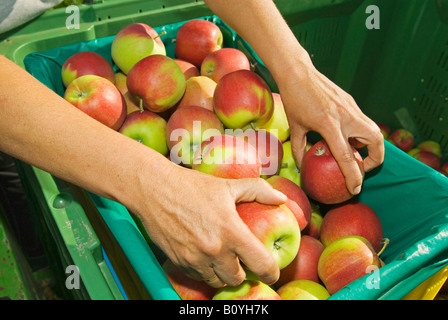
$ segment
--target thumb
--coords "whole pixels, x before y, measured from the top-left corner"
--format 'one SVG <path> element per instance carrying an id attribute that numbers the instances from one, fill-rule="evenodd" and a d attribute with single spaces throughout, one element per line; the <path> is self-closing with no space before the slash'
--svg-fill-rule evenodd
<path id="1" fill-rule="evenodd" d="M 242 179 L 230 179 L 229 182 L 231 185 L 231 189 L 236 203 L 243 202 L 249 202 L 256 201 L 264 204 L 271 205 L 281 205 L 287 201 L 287 196 L 281 192 L 273 188 L 268 182 L 261 178 L 246 178 Z"/>

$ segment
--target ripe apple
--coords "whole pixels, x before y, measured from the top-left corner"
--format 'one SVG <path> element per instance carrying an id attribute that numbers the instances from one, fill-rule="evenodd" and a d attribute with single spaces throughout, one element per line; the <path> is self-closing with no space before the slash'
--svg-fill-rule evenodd
<path id="1" fill-rule="evenodd" d="M 61 69 L 61 74 L 63 83 L 66 88 L 74 79 L 79 77 L 83 75 L 95 75 L 103 77 L 109 80 L 113 83 L 115 82 L 115 73 L 111 64 L 108 60 L 99 54 L 95 52 L 89 51 L 82 51 L 74 54 L 67 59 L 64 63 Z"/>
<path id="2" fill-rule="evenodd" d="M 285 177 L 296 184 L 296 185 L 301 186 L 300 175 L 300 171 L 297 165 L 297 163 L 293 154 L 292 151 L 291 141 L 290 140 L 283 142 L 282 146 L 283 152 L 283 157 L 281 165 L 279 172 L 279 176 Z"/>
<path id="3" fill-rule="evenodd" d="M 263 204 L 256 202 L 248 202 L 244 203 L 240 203 L 235 207 L 240 217 L 249 228 L 254 235 L 259 239 L 273 256 L 280 269 L 284 268 L 294 260 L 298 252 L 301 240 L 300 228 L 295 217 L 286 205 L 275 206 Z"/>
<path id="4" fill-rule="evenodd" d="M 196 151 L 200 146 L 203 141 L 208 140 L 211 136 L 224 134 L 224 129 L 222 124 L 214 112 L 198 106 L 187 106 L 176 110 L 168 120 L 166 128 L 166 136 L 168 147 L 170 151 L 170 160 L 178 164 L 182 164 L 191 168 L 193 164 L 194 155 Z"/>
<path id="5" fill-rule="evenodd" d="M 389 136 L 389 141 L 397 147 L 405 152 L 407 152 L 413 148 L 415 143 L 414 139 L 414 135 L 409 131 L 405 129 L 401 128 L 402 129 L 397 129 L 392 132 Z"/>
<path id="6" fill-rule="evenodd" d="M 119 31 L 114 38 L 111 47 L 111 53 L 113 61 L 124 74 L 128 74 L 132 67 L 138 62 L 144 58 L 155 54 L 162 55 L 166 55 L 165 45 L 160 38 L 159 34 L 151 27 L 149 25 L 142 23 L 134 23 L 129 25 L 128 25 Z"/>
<path id="7" fill-rule="evenodd" d="M 175 57 L 174 61 L 177 63 L 181 70 L 184 74 L 186 80 L 187 80 L 192 77 L 199 76 L 200 76 L 200 72 L 198 68 L 198 67 L 187 61 L 185 61 L 181 59 L 176 59 Z"/>
<path id="8" fill-rule="evenodd" d="M 119 132 L 151 148 L 164 155 L 168 155 L 168 149 L 166 135 L 166 128 L 167 124 L 165 120 L 157 114 L 150 111 L 144 110 L 142 111 L 138 110 L 129 114 L 126 118 L 123 124 L 119 130 Z"/>
<path id="9" fill-rule="evenodd" d="M 207 140 L 203 141 L 200 147 L 195 154 L 192 169 L 218 177 L 235 179 L 242 178 L 256 178 L 261 176 L 261 161 L 258 155 L 256 148 L 240 138 L 226 134 L 222 135 L 215 135 Z"/>
<path id="10" fill-rule="evenodd" d="M 378 122 L 376 123 L 380 129 L 381 132 L 385 140 L 386 138 L 386 141 L 389 137 L 390 133 L 391 132 L 390 127 L 383 123 L 378 123 Z"/>
<path id="11" fill-rule="evenodd" d="M 173 59 L 163 55 L 151 55 L 137 62 L 133 68 L 129 72 L 127 76 L 127 86 L 129 91 L 137 100 L 141 102 L 144 108 L 150 111 L 157 112 L 162 112 L 167 110 L 174 106 L 182 97 L 185 91 L 185 76 Z"/>
<path id="12" fill-rule="evenodd" d="M 269 132 L 277 136 L 277 137 L 282 143 L 286 141 L 290 136 L 290 130 L 289 125 L 283 103 L 280 94 L 276 92 L 272 93 L 274 105 L 274 109 L 273 114 L 269 120 L 264 124 L 259 126 L 260 129 L 265 129 Z"/>
<path id="13" fill-rule="evenodd" d="M 207 55 L 222 48 L 223 42 L 223 36 L 221 30 L 217 25 L 210 21 L 199 19 L 194 19 L 186 22 L 179 28 L 176 36 L 175 49 L 175 57 L 189 62 L 200 68 L 202 62 Z"/>
<path id="14" fill-rule="evenodd" d="M 448 177 L 448 162 L 441 164 L 440 171 L 443 174 Z"/>
<path id="15" fill-rule="evenodd" d="M 225 286 L 219 289 L 217 293 L 214 295 L 213 300 L 281 300 L 280 296 L 268 285 L 262 282 L 254 280 L 244 280 L 240 285 L 233 287 L 229 286 Z"/>
<path id="16" fill-rule="evenodd" d="M 244 131 L 239 131 L 235 133 L 236 136 L 243 139 L 256 148 L 261 161 L 262 167 L 261 175 L 263 178 L 267 178 L 277 174 L 280 168 L 281 163 L 283 156 L 283 150 L 281 142 L 273 135 L 265 130 L 255 130 L 250 128 Z"/>
<path id="17" fill-rule="evenodd" d="M 115 84 L 123 96 L 126 102 L 127 108 L 127 113 L 128 115 L 134 111 L 140 111 L 140 107 L 135 104 L 134 100 L 128 90 L 126 82 L 127 78 L 125 74 L 121 72 L 117 72 L 115 75 Z"/>
<path id="18" fill-rule="evenodd" d="M 341 203 L 350 199 L 352 195 L 347 189 L 345 179 L 340 169 L 338 164 L 325 141 L 321 140 L 312 146 L 305 154 L 302 161 L 300 173 L 301 185 L 306 194 L 311 198 L 319 202 L 326 204 L 334 204 Z M 358 151 L 352 147 L 354 156 L 363 174 L 363 169 L 362 158 Z"/>
<path id="19" fill-rule="evenodd" d="M 162 267 L 168 279 L 176 292 L 182 300 L 211 300 L 218 290 L 218 289 L 209 286 L 206 282 L 193 279 L 184 274 L 171 260 L 167 259 L 163 264 Z"/>
<path id="20" fill-rule="evenodd" d="M 287 266 L 280 271 L 280 276 L 275 285 L 278 288 L 291 281 L 305 279 L 319 283 L 318 268 L 317 268 L 319 259 L 325 247 L 318 239 L 307 235 L 302 235 L 299 250 L 293 261 Z"/>
<path id="21" fill-rule="evenodd" d="M 440 144 L 438 142 L 430 140 L 426 140 L 418 144 L 417 147 L 419 150 L 433 153 L 434 154 L 440 158 L 442 158 L 442 153 Z"/>
<path id="22" fill-rule="evenodd" d="M 247 57 L 241 50 L 234 48 L 222 48 L 211 53 L 206 56 L 203 61 L 200 68 L 200 72 L 202 76 L 206 76 L 212 79 L 217 83 L 223 76 L 234 71 L 241 70 L 251 70 L 250 63 Z"/>
<path id="23" fill-rule="evenodd" d="M 64 98 L 73 105 L 82 111 L 110 128 L 117 130 L 120 128 L 126 117 L 126 103 L 121 93 L 112 82 L 102 77 L 94 75 L 85 75 L 73 80 L 65 90 Z"/>
<path id="24" fill-rule="evenodd" d="M 312 212 L 311 214 L 311 218 L 308 224 L 301 234 L 306 235 L 308 235 L 318 239 L 320 238 L 320 230 L 323 219 L 323 217 L 320 211 L 319 205 L 318 204 L 314 202 L 310 202 L 311 204 Z"/>
<path id="25" fill-rule="evenodd" d="M 326 246 L 338 239 L 347 236 L 361 236 L 367 239 L 375 250 L 377 252 L 381 251 L 383 240 L 383 228 L 380 219 L 374 210 L 369 206 L 363 203 L 355 201 L 350 201 L 345 203 L 334 206 L 326 213 L 323 219 L 320 231 L 320 241 Z"/>
<path id="26" fill-rule="evenodd" d="M 204 76 L 195 76 L 186 80 L 185 92 L 183 96 L 176 106 L 177 109 L 187 106 L 199 106 L 209 110 L 213 112 L 213 97 L 214 91 L 216 87 L 216 82 L 209 78 Z"/>
<path id="27" fill-rule="evenodd" d="M 420 150 L 413 154 L 412 155 L 413 157 L 423 163 L 436 170 L 439 170 L 440 166 L 441 166 L 440 159 L 437 155 L 432 152 Z"/>
<path id="28" fill-rule="evenodd" d="M 296 203 L 301 208 L 300 213 L 290 207 L 291 211 L 295 214 L 299 224 L 301 230 L 305 229 L 311 219 L 312 210 L 310 202 L 307 196 L 303 190 L 297 185 L 293 182 L 286 178 L 278 175 L 275 175 L 268 178 L 267 180 L 273 188 L 283 193 L 290 199 Z M 285 204 L 288 205 L 288 203 Z"/>
<path id="29" fill-rule="evenodd" d="M 224 76 L 217 84 L 214 94 L 213 102 L 215 112 L 223 123 L 225 127 L 233 129 L 241 128 L 243 130 L 251 127 L 257 129 L 268 121 L 271 117 L 273 113 L 273 100 L 271 90 L 263 79 L 257 73 L 247 70 L 238 70 Z"/>
<path id="30" fill-rule="evenodd" d="M 381 264 L 380 260 L 368 240 L 359 236 L 348 236 L 339 239 L 333 242 L 324 249 L 319 259 L 318 266 L 318 271 L 319 277 L 330 294 L 333 294 L 351 282 L 367 274 L 374 268 L 380 268 Z"/>
<path id="31" fill-rule="evenodd" d="M 285 284 L 280 288 L 276 291 L 280 296 L 282 300 L 324 300 L 329 299 L 330 295 L 326 288 L 320 284 L 320 283 L 308 280 L 295 280 Z"/>

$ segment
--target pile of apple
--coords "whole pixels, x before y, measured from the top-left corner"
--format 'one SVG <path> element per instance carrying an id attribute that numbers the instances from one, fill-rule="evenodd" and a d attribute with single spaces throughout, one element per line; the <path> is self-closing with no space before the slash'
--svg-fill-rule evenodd
<path id="1" fill-rule="evenodd" d="M 399 128 L 392 131 L 389 126 L 383 123 L 376 123 L 380 128 L 384 138 L 400 149 L 421 162 L 438 171 L 448 177 L 448 162 L 444 162 L 442 161 L 444 153 L 439 142 L 432 140 L 426 140 L 416 144 L 414 134 L 408 130 L 403 128 Z"/>
<path id="2" fill-rule="evenodd" d="M 276 189 L 288 196 L 287 202 L 279 206 L 266 205 L 255 202 L 240 203 L 235 207 L 241 219 L 272 254 L 281 271 L 279 282 L 270 286 L 261 282 L 247 269 L 247 279 L 238 287 L 225 286 L 219 290 L 185 276 L 169 259 L 162 265 L 176 292 L 184 299 L 326 299 L 346 285 L 383 265 L 378 256 L 382 250 L 383 230 L 377 214 L 367 205 L 353 201 L 345 185 L 345 180 L 325 141 L 309 144 L 300 171 L 292 154 L 288 122 L 280 95 L 272 92 L 264 80 L 253 70 L 246 55 L 236 48 L 223 48 L 223 36 L 218 26 L 208 20 L 196 19 L 184 23 L 178 30 L 175 40 L 175 58 L 168 57 L 161 36 L 151 27 L 142 23 L 129 24 L 114 37 L 111 48 L 111 55 L 117 70 L 103 57 L 91 51 L 78 52 L 67 59 L 62 68 L 62 79 L 66 89 L 64 98 L 76 107 L 110 128 L 155 150 L 181 166 L 219 177 L 234 179 L 263 177 Z M 333 206 L 326 214 L 320 214 L 319 203 Z M 353 152 L 361 168 L 362 158 L 354 147 Z"/>

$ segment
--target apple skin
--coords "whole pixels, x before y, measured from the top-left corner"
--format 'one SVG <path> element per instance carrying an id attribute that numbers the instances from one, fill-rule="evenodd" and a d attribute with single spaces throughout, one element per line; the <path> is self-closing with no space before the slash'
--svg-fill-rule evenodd
<path id="1" fill-rule="evenodd" d="M 307 280 L 294 280 L 285 284 L 276 291 L 280 296 L 282 300 L 324 300 L 329 299 L 330 295 L 326 288 L 319 283 L 313 281 Z"/>
<path id="2" fill-rule="evenodd" d="M 355 235 L 364 237 L 369 241 L 376 252 L 380 251 L 383 245 L 383 228 L 379 217 L 371 207 L 363 203 L 355 201 L 348 201 L 348 202 L 334 206 L 326 213 L 323 219 L 320 231 L 320 239 L 323 244 L 327 246 L 334 241 L 342 237 Z"/>
<path id="3" fill-rule="evenodd" d="M 414 135 L 409 131 L 401 128 L 402 129 L 397 129 L 392 132 L 389 136 L 388 142 L 389 141 L 394 145 L 405 152 L 407 152 L 413 148 L 415 143 L 414 139 Z"/>
<path id="4" fill-rule="evenodd" d="M 417 147 L 419 150 L 433 153 L 434 154 L 439 158 L 442 158 L 442 153 L 440 144 L 438 142 L 430 140 L 426 140 L 418 144 Z"/>
<path id="5" fill-rule="evenodd" d="M 144 110 L 142 111 L 138 110 L 129 114 L 126 118 L 123 124 L 119 130 L 119 132 L 155 150 L 163 155 L 168 155 L 168 147 L 165 133 L 167 124 L 165 120 L 160 116 L 150 111 Z"/>
<path id="6" fill-rule="evenodd" d="M 391 131 L 390 127 L 383 123 L 376 123 L 378 127 L 379 127 L 382 134 L 385 140 L 386 138 L 386 141 L 389 137 Z"/>
<path id="7" fill-rule="evenodd" d="M 212 79 L 217 83 L 223 76 L 234 71 L 241 70 L 251 70 L 250 62 L 245 54 L 241 50 L 234 48 L 222 48 L 211 53 L 206 56 L 203 61 L 200 68 L 200 72 L 202 76 L 206 76 Z"/>
<path id="8" fill-rule="evenodd" d="M 287 266 L 280 271 L 280 276 L 274 287 L 278 288 L 291 281 L 296 280 L 310 280 L 319 283 L 318 268 L 318 261 L 325 247 L 317 238 L 302 234 L 299 250 L 293 261 Z"/>
<path id="9" fill-rule="evenodd" d="M 321 226 L 323 219 L 323 217 L 320 211 L 319 205 L 315 203 L 311 203 L 312 212 L 311 214 L 311 218 L 308 224 L 301 234 L 306 235 L 308 235 L 318 239 L 320 238 L 320 232 Z"/>
<path id="10" fill-rule="evenodd" d="M 193 279 L 184 274 L 171 260 L 167 259 L 163 264 L 162 267 L 168 279 L 176 292 L 182 300 L 211 300 L 218 290 L 218 289 L 209 286 L 206 282 Z"/>
<path id="11" fill-rule="evenodd" d="M 262 282 L 254 280 L 245 280 L 239 285 L 234 287 L 228 286 L 223 287 L 214 295 L 213 300 L 281 300 L 280 296 L 268 285 Z"/>
<path id="12" fill-rule="evenodd" d="M 193 64 L 199 69 L 202 63 L 202 62 L 208 54 L 222 48 L 223 42 L 223 36 L 221 30 L 217 25 L 210 21 L 199 19 L 194 19 L 186 22 L 179 28 L 176 36 L 175 53 L 176 58 L 187 61 Z"/>
<path id="13" fill-rule="evenodd" d="M 273 134 L 283 143 L 289 139 L 290 135 L 290 130 L 289 125 L 283 103 L 280 94 L 276 92 L 272 93 L 274 105 L 274 109 L 273 114 L 269 120 L 264 124 L 259 126 L 260 129 L 264 129 Z"/>
<path id="14" fill-rule="evenodd" d="M 198 106 L 188 106 L 177 110 L 172 114 L 167 123 L 166 130 L 166 138 L 168 146 L 170 150 L 170 159 L 174 162 L 191 168 L 193 164 L 194 154 L 204 140 L 208 140 L 211 136 L 224 134 L 224 127 L 214 112 Z"/>
<path id="15" fill-rule="evenodd" d="M 226 128 L 237 129 L 239 128 L 244 130 L 248 128 L 252 128 L 257 129 L 271 118 L 274 109 L 272 93 L 265 81 L 257 73 L 247 70 L 237 70 L 226 75 L 218 82 L 214 94 L 213 102 L 214 104 L 214 110 Z"/>
<path id="16" fill-rule="evenodd" d="M 187 80 L 192 77 L 200 76 L 200 72 L 198 68 L 198 67 L 187 61 L 185 61 L 181 59 L 175 59 L 177 58 L 173 59 L 178 65 L 183 73 L 184 73 L 185 79 Z"/>
<path id="17" fill-rule="evenodd" d="M 158 113 L 163 112 L 173 107 L 182 97 L 185 91 L 185 76 L 173 59 L 163 55 L 151 55 L 137 62 L 133 68 L 129 72 L 127 76 L 127 86 L 129 91 L 135 99 L 142 101 L 144 109 Z"/>
<path id="18" fill-rule="evenodd" d="M 437 155 L 432 152 L 420 150 L 419 150 L 412 154 L 411 155 L 411 156 L 430 167 L 436 170 L 439 170 L 441 166 L 440 159 Z"/>
<path id="19" fill-rule="evenodd" d="M 251 231 L 263 244 L 272 255 L 277 263 L 280 270 L 284 268 L 292 262 L 296 256 L 298 252 L 301 240 L 300 228 L 294 215 L 285 204 L 277 206 L 268 205 L 255 202 L 248 202 L 244 203 L 239 203 L 236 207 L 237 212 L 244 223 L 248 226 Z"/>
<path id="20" fill-rule="evenodd" d="M 370 243 L 365 238 L 358 236 L 348 236 L 336 240 L 326 247 L 319 258 L 318 267 L 318 274 L 320 279 L 330 294 L 332 295 L 351 282 L 367 274 L 371 267 L 375 267 L 380 268 L 382 264 Z"/>
<path id="21" fill-rule="evenodd" d="M 134 65 L 145 57 L 155 54 L 162 55 L 166 55 L 166 50 L 164 44 L 155 30 L 147 24 L 141 23 L 134 23 L 129 25 L 128 25 L 119 31 L 114 38 L 111 47 L 111 53 L 113 61 L 124 74 L 128 74 Z"/>
<path id="22" fill-rule="evenodd" d="M 122 94 L 126 102 L 127 108 L 127 113 L 128 115 L 133 112 L 136 111 L 140 111 L 140 107 L 136 105 L 134 100 L 128 90 L 126 82 L 127 78 L 127 76 L 123 73 L 119 71 L 115 75 L 115 85 L 119 90 Z"/>
<path id="23" fill-rule="evenodd" d="M 448 162 L 441 164 L 440 170 L 439 171 L 443 174 L 448 177 Z"/>
<path id="24" fill-rule="evenodd" d="M 301 231 L 305 229 L 311 219 L 312 210 L 310 202 L 307 196 L 303 190 L 297 185 L 293 182 L 286 178 L 281 176 L 276 175 L 268 178 L 267 180 L 273 188 L 281 192 L 287 196 L 291 200 L 295 202 L 300 207 L 300 211 L 294 210 L 291 206 L 290 209 L 295 215 L 298 221 Z M 285 204 L 288 206 L 288 203 Z"/>
<path id="25" fill-rule="evenodd" d="M 213 97 L 215 88 L 217 84 L 211 79 L 207 77 L 203 76 L 195 76 L 186 80 L 185 92 L 183 96 L 176 106 L 177 109 L 187 106 L 199 106 L 211 111 L 213 111 Z"/>
<path id="26" fill-rule="evenodd" d="M 64 95 L 65 99 L 77 108 L 103 124 L 114 130 L 118 130 L 125 120 L 127 107 L 124 97 L 112 82 L 102 77 L 94 75 L 85 75 L 73 80 L 66 89 Z"/>
<path id="27" fill-rule="evenodd" d="M 300 175 L 300 171 L 298 167 L 294 156 L 292 152 L 292 148 L 291 141 L 289 140 L 282 143 L 283 153 L 283 157 L 280 169 L 278 175 L 286 178 L 293 182 L 300 187 L 301 187 Z"/>
<path id="28" fill-rule="evenodd" d="M 115 82 L 115 73 L 112 66 L 109 61 L 99 54 L 95 52 L 89 51 L 82 51 L 74 54 L 67 59 L 64 63 L 61 69 L 61 74 L 63 83 L 66 88 L 74 79 L 79 77 L 83 75 L 95 75 L 103 77 L 109 80 L 113 83 Z"/>
<path id="29" fill-rule="evenodd" d="M 300 171 L 301 187 L 309 197 L 319 202 L 326 204 L 337 204 L 349 200 L 353 195 L 347 190 L 345 179 L 341 171 L 337 162 L 333 156 L 326 142 L 322 140 L 313 145 L 305 154 L 303 158 Z M 362 158 L 358 151 L 352 147 L 353 153 L 363 175 L 364 174 Z"/>
<path id="30" fill-rule="evenodd" d="M 192 168 L 198 171 L 222 178 L 236 179 L 243 178 L 258 178 L 261 174 L 261 161 L 258 155 L 256 148 L 238 137 L 225 134 L 223 135 L 216 135 L 207 140 L 203 141 L 200 147 L 195 154 Z"/>

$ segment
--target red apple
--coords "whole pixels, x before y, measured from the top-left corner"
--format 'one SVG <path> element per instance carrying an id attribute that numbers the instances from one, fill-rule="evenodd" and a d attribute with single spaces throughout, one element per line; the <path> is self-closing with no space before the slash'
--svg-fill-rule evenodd
<path id="1" fill-rule="evenodd" d="M 140 107 L 136 105 L 134 100 L 128 90 L 126 82 L 127 78 L 125 74 L 121 72 L 117 72 L 115 75 L 115 84 L 116 86 L 122 94 L 125 99 L 127 107 L 127 113 L 128 115 L 133 112 L 136 111 L 140 111 Z"/>
<path id="2" fill-rule="evenodd" d="M 347 236 L 361 236 L 365 238 L 369 241 L 376 252 L 380 251 L 383 245 L 383 228 L 379 217 L 371 207 L 363 203 L 354 201 L 351 201 L 335 206 L 328 211 L 323 218 L 323 219 L 320 231 L 320 239 L 325 246 L 326 246 L 338 239 Z"/>
<path id="3" fill-rule="evenodd" d="M 222 124 L 214 112 L 198 106 L 188 106 L 176 110 L 169 119 L 167 123 L 166 130 L 167 143 L 170 150 L 170 160 L 178 164 L 182 164 L 188 167 L 192 167 L 195 152 L 200 147 L 202 142 L 215 135 L 220 135 L 224 134 L 224 129 Z"/>
<path id="4" fill-rule="evenodd" d="M 113 61 L 124 74 L 128 74 L 134 65 L 145 57 L 156 54 L 166 55 L 165 47 L 158 33 L 153 28 L 146 24 L 142 23 L 133 23 L 120 30 L 114 38 L 111 47 L 111 53 Z"/>
<path id="5" fill-rule="evenodd" d="M 85 113 L 107 126 L 115 130 L 119 129 L 124 121 L 126 116 L 126 103 L 121 93 L 112 82 L 102 77 L 94 75 L 85 75 L 73 80 L 65 90 L 64 98 L 73 105 Z"/>
<path id="6" fill-rule="evenodd" d="M 95 75 L 103 77 L 109 80 L 113 83 L 115 82 L 115 73 L 111 64 L 108 60 L 99 54 L 95 52 L 89 51 L 83 51 L 74 54 L 67 59 L 64 63 L 61 69 L 61 74 L 64 86 L 66 87 L 75 79 L 81 76 L 86 75 Z"/>
<path id="7" fill-rule="evenodd" d="M 313 237 L 302 234 L 299 250 L 294 260 L 287 266 L 280 271 L 280 276 L 275 285 L 278 288 L 291 281 L 296 280 L 301 280 L 303 279 L 313 281 L 319 283 L 318 268 L 317 268 L 319 259 L 325 247 L 319 240 Z"/>
<path id="8" fill-rule="evenodd" d="M 157 112 L 162 112 L 167 110 L 174 106 L 182 97 L 185 91 L 185 76 L 173 59 L 163 55 L 151 55 L 137 62 L 133 68 L 129 72 L 127 76 L 127 86 L 129 91 L 136 99 L 142 103 L 144 108 L 150 111 Z"/>
<path id="9" fill-rule="evenodd" d="M 357 236 L 348 236 L 335 241 L 325 248 L 319 259 L 318 266 L 318 271 L 319 277 L 330 294 L 334 294 L 342 288 L 357 279 L 369 273 L 372 269 L 381 267 L 381 262 L 370 243 L 365 238 Z"/>
<path id="10" fill-rule="evenodd" d="M 223 48 L 213 52 L 206 56 L 202 63 L 200 68 L 200 72 L 202 76 L 206 76 L 217 82 L 225 75 L 234 71 L 240 70 L 242 69 L 247 70 L 251 70 L 249 61 L 247 57 L 241 50 L 234 48 Z"/>
<path id="11" fill-rule="evenodd" d="M 297 185 L 293 182 L 286 178 L 281 176 L 276 175 L 267 179 L 273 188 L 281 192 L 294 202 L 300 207 L 300 211 L 294 210 L 291 206 L 290 209 L 295 215 L 298 221 L 301 230 L 305 229 L 311 219 L 312 210 L 310 202 L 307 196 L 303 190 Z M 288 205 L 288 203 L 285 204 Z"/>
<path id="12" fill-rule="evenodd" d="M 423 163 L 436 170 L 439 170 L 440 166 L 441 166 L 440 159 L 437 155 L 432 152 L 420 150 L 413 154 L 412 155 L 413 157 Z"/>
<path id="13" fill-rule="evenodd" d="M 178 109 L 187 106 L 199 106 L 209 110 L 213 112 L 213 97 L 214 91 L 216 87 L 216 82 L 209 78 L 204 76 L 195 76 L 186 80 L 186 86 L 184 95 L 178 103 L 176 107 Z"/>
<path id="14" fill-rule="evenodd" d="M 209 286 L 206 282 L 193 279 L 184 274 L 172 261 L 168 259 L 163 263 L 162 267 L 168 279 L 176 292 L 182 300 L 211 300 L 218 290 L 218 289 Z"/>
<path id="15" fill-rule="evenodd" d="M 405 129 L 397 129 L 391 133 L 389 137 L 389 141 L 397 147 L 405 152 L 407 152 L 413 148 L 414 146 L 414 138 L 413 134 L 409 131 Z"/>
<path id="16" fill-rule="evenodd" d="M 264 124 L 259 126 L 259 129 L 264 129 L 273 134 L 283 143 L 287 141 L 290 136 L 290 130 L 288 120 L 280 94 L 276 92 L 272 93 L 274 105 L 274 109 L 273 114 L 269 120 Z"/>
<path id="17" fill-rule="evenodd" d="M 228 286 L 223 287 L 214 295 L 213 300 L 281 300 L 280 296 L 269 286 L 262 282 L 254 280 L 245 280 L 239 285 L 234 287 Z"/>
<path id="18" fill-rule="evenodd" d="M 200 68 L 202 62 L 207 55 L 222 48 L 223 40 L 223 36 L 221 31 L 217 25 L 210 21 L 199 19 L 194 19 L 186 22 L 179 28 L 176 36 L 175 53 L 176 58 L 184 60 L 189 62 Z"/>
<path id="19" fill-rule="evenodd" d="M 177 63 L 183 73 L 187 81 L 190 77 L 200 76 L 200 72 L 198 68 L 198 67 L 187 61 L 185 61 L 181 59 L 175 59 L 173 60 Z"/>
<path id="20" fill-rule="evenodd" d="M 300 171 L 301 186 L 307 195 L 311 198 L 319 202 L 326 204 L 334 204 L 341 203 L 350 199 L 352 195 L 347 189 L 345 179 L 340 169 L 338 164 L 325 141 L 321 140 L 313 145 L 304 155 Z M 363 169 L 362 158 L 358 151 L 352 147 L 352 151 L 362 173 L 364 173 Z"/>
<path id="21" fill-rule="evenodd" d="M 254 72 L 246 70 L 238 70 L 224 76 L 218 83 L 215 90 L 213 99 L 215 112 L 227 128 L 235 129 L 240 128 L 244 130 L 251 127 L 256 129 L 267 122 L 271 117 L 273 113 L 273 99 L 271 91 L 267 84 L 259 75 Z"/>
<path id="22" fill-rule="evenodd" d="M 438 142 L 430 140 L 427 140 L 422 142 L 417 145 L 417 148 L 422 151 L 430 152 L 436 155 L 437 157 L 442 158 L 442 152 L 440 144 Z"/>
<path id="23" fill-rule="evenodd" d="M 123 124 L 119 130 L 119 132 L 151 148 L 164 155 L 168 155 L 168 149 L 166 135 L 166 121 L 160 116 L 150 111 L 144 110 L 142 111 L 138 110 L 129 114 L 126 118 Z"/>
<path id="24" fill-rule="evenodd" d="M 256 202 L 239 203 L 236 207 L 238 213 L 243 222 L 248 226 L 251 231 L 264 245 L 273 256 L 279 267 L 279 269 L 283 269 L 293 261 L 298 252 L 301 240 L 300 228 L 294 215 L 285 205 L 275 206 L 263 204 Z"/>
<path id="25" fill-rule="evenodd" d="M 380 129 L 381 132 L 384 138 L 384 139 L 388 139 L 391 131 L 390 128 L 390 127 L 383 123 L 376 123 Z"/>
<path id="26" fill-rule="evenodd" d="M 308 235 L 318 239 L 320 238 L 320 232 L 321 226 L 323 219 L 322 215 L 321 215 L 319 206 L 315 203 L 311 203 L 312 212 L 311 214 L 311 218 L 308 224 L 301 234 L 306 235 Z"/>
<path id="27" fill-rule="evenodd" d="M 276 291 L 280 296 L 282 300 L 324 300 L 329 299 L 330 295 L 326 288 L 319 283 L 313 281 L 307 280 L 295 280 L 285 284 Z"/>
<path id="28" fill-rule="evenodd" d="M 236 179 L 241 178 L 256 178 L 261 176 L 261 162 L 257 152 L 256 148 L 251 145 L 242 139 L 229 135 L 225 134 L 223 135 L 217 135 L 213 136 L 209 139 L 204 141 L 194 155 L 193 168 L 195 170 L 219 177 Z"/>
<path id="29" fill-rule="evenodd" d="M 441 164 L 440 171 L 443 174 L 448 177 L 448 162 Z"/>

